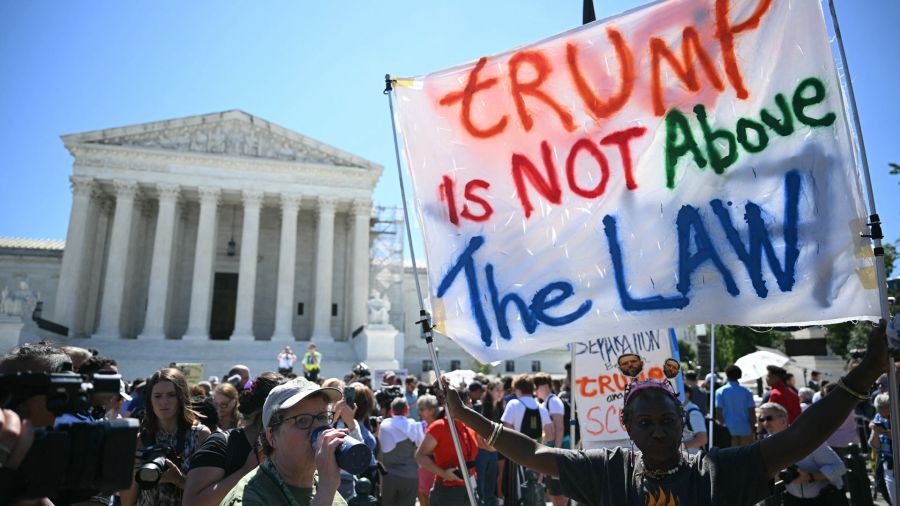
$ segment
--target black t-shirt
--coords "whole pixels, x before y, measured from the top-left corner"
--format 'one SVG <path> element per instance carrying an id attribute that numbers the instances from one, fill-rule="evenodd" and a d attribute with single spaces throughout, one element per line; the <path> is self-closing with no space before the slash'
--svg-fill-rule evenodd
<path id="1" fill-rule="evenodd" d="M 202 467 L 215 467 L 224 469 L 226 477 L 230 475 L 241 468 L 252 450 L 243 428 L 237 428 L 224 432 L 216 432 L 210 435 L 205 441 L 192 455 L 190 465 L 190 470 Z"/>
<path id="2" fill-rule="evenodd" d="M 730 506 L 752 505 L 772 494 L 771 481 L 768 476 L 757 443 L 749 446 L 723 449 L 714 448 L 709 452 L 692 456 L 688 466 L 672 475 L 656 480 L 634 473 L 635 466 L 640 467 L 640 457 L 623 448 L 580 451 L 561 450 L 557 454 L 557 463 L 564 495 L 588 506 L 643 506 L 650 504 L 711 506 L 715 505 Z M 716 488 L 710 489 L 713 481 Z"/>

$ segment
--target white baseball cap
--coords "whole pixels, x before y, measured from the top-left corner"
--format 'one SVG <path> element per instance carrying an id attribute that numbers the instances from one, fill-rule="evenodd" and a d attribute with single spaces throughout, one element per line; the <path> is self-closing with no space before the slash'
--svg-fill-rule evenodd
<path id="1" fill-rule="evenodd" d="M 275 416 L 281 411 L 289 409 L 311 395 L 318 394 L 324 395 L 328 402 L 333 403 L 339 401 L 343 396 L 342 392 L 336 388 L 322 387 L 301 377 L 298 377 L 272 389 L 264 402 L 262 419 L 264 427 L 269 427 Z"/>

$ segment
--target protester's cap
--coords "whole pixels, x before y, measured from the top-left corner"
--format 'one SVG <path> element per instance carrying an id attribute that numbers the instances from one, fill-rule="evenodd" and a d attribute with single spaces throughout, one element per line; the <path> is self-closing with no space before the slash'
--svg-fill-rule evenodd
<path id="1" fill-rule="evenodd" d="M 214 384 L 218 384 L 219 382 L 219 377 L 214 375 L 212 376 L 210 376 L 207 381 Z"/>
<path id="2" fill-rule="evenodd" d="M 717 374 L 713 373 L 710 373 L 706 375 L 705 380 L 707 383 L 715 383 L 719 382 L 719 378 Z"/>
<path id="3" fill-rule="evenodd" d="M 303 378 L 298 377 L 272 389 L 266 399 L 263 408 L 263 427 L 272 426 L 273 419 L 278 412 L 292 407 L 307 397 L 318 393 L 326 396 L 329 402 L 337 402 L 343 397 L 342 392 L 336 388 L 322 387 Z"/>
<path id="4" fill-rule="evenodd" d="M 127 390 L 125 382 L 120 377 L 120 387 L 119 394 L 123 399 L 127 401 L 131 401 L 132 397 L 127 393 Z"/>
<path id="5" fill-rule="evenodd" d="M 468 385 L 468 391 L 470 392 L 474 392 L 481 391 L 485 388 L 483 386 L 480 382 L 476 381 L 474 381 Z"/>

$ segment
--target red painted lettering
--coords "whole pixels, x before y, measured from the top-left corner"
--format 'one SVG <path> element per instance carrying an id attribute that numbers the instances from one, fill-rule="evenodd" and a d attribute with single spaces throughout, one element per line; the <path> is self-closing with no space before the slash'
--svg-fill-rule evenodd
<path id="1" fill-rule="evenodd" d="M 607 410 L 606 415 L 606 425 L 607 433 L 612 434 L 619 432 L 620 417 L 618 408 L 614 405 L 610 405 Z"/>
<path id="2" fill-rule="evenodd" d="M 586 377 L 576 378 L 576 384 L 578 385 L 581 397 L 592 397 L 597 395 L 597 390 L 595 389 L 588 390 L 588 386 L 594 384 L 597 380 L 593 378 Z"/>
<path id="3" fill-rule="evenodd" d="M 614 393 L 616 391 L 612 387 L 612 378 L 608 375 L 602 375 L 598 378 L 600 394 L 603 395 L 606 393 L 606 389 L 610 391 L 610 393 Z"/>
<path id="4" fill-rule="evenodd" d="M 578 47 L 571 43 L 567 44 L 566 53 L 568 67 L 577 90 L 588 110 L 594 119 L 606 118 L 619 111 L 627 102 L 632 92 L 635 79 L 635 73 L 632 53 L 621 33 L 613 28 L 607 28 L 607 36 L 615 49 L 620 69 L 620 82 L 619 91 L 605 102 L 599 98 L 583 76 L 579 67 L 577 57 Z"/>
<path id="5" fill-rule="evenodd" d="M 561 190 L 556 169 L 553 163 L 550 145 L 544 140 L 541 144 L 542 157 L 545 165 L 547 176 L 545 180 L 528 158 L 523 155 L 515 153 L 512 156 L 512 173 L 517 190 L 526 218 L 530 217 L 534 209 L 528 196 L 524 178 L 528 178 L 533 187 L 548 201 L 555 204 L 561 204 Z"/>
<path id="6" fill-rule="evenodd" d="M 683 36 L 681 48 L 683 66 L 671 51 L 665 41 L 661 38 L 655 37 L 650 39 L 651 67 L 651 84 L 654 112 L 658 116 L 662 116 L 666 113 L 661 80 L 661 60 L 665 59 L 678 77 L 687 87 L 691 91 L 696 92 L 701 88 L 695 67 L 695 56 L 699 61 L 712 85 L 719 91 L 725 90 L 712 59 L 702 47 L 697 30 L 693 27 L 686 27 L 683 32 Z"/>
<path id="7" fill-rule="evenodd" d="M 461 214 L 464 218 L 477 222 L 483 222 L 488 220 L 493 213 L 492 206 L 482 197 L 474 193 L 478 189 L 488 190 L 490 186 L 489 182 L 479 179 L 475 179 L 466 183 L 464 194 L 467 201 Z M 474 214 L 470 211 L 469 202 L 480 205 L 482 209 L 481 214 Z"/>
<path id="8" fill-rule="evenodd" d="M 633 127 L 628 129 L 612 133 L 604 137 L 600 142 L 603 145 L 617 145 L 619 149 L 622 160 L 624 172 L 626 180 L 626 185 L 629 190 L 635 190 L 637 187 L 633 173 L 631 153 L 629 143 L 633 139 L 642 136 L 646 131 L 646 127 Z"/>
<path id="9" fill-rule="evenodd" d="M 724 60 L 726 74 L 739 99 L 745 99 L 750 95 L 744 85 L 741 73 L 737 63 L 734 40 L 736 35 L 742 32 L 755 29 L 759 26 L 761 18 L 769 10 L 773 0 L 760 0 L 753 14 L 743 22 L 731 26 L 729 18 L 730 0 L 717 0 L 715 9 L 716 13 L 716 36 L 719 40 Z"/>
<path id="10" fill-rule="evenodd" d="M 520 51 L 511 57 L 509 61 L 509 75 L 511 83 L 511 93 L 514 99 L 520 120 L 525 130 L 530 131 L 533 125 L 533 119 L 525 104 L 524 96 L 529 95 L 542 101 L 557 113 L 565 129 L 570 132 L 577 129 L 571 114 L 540 88 L 552 70 L 551 64 L 542 53 L 535 51 Z M 527 82 L 519 82 L 519 68 L 524 63 L 529 64 L 537 74 L 535 78 Z"/>
<path id="11" fill-rule="evenodd" d="M 466 86 L 463 91 L 450 93 L 441 98 L 439 104 L 443 106 L 449 106 L 461 100 L 460 120 L 464 128 L 473 136 L 477 138 L 489 138 L 504 131 L 509 118 L 505 115 L 493 125 L 485 129 L 481 129 L 474 124 L 471 118 L 471 107 L 473 99 L 476 93 L 482 90 L 488 89 L 497 84 L 499 78 L 491 78 L 478 82 L 478 75 L 487 62 L 487 57 L 482 57 L 471 71 Z"/>
<path id="12" fill-rule="evenodd" d="M 605 427 L 602 421 L 598 417 L 599 406 L 593 406 L 586 412 L 586 419 L 588 423 L 584 429 L 590 434 L 596 436 L 603 434 L 605 431 Z"/>
<path id="13" fill-rule="evenodd" d="M 580 139 L 572 147 L 566 161 L 566 174 L 569 186 L 573 192 L 582 197 L 591 199 L 599 196 L 603 194 L 607 183 L 609 179 L 609 167 L 607 159 L 595 144 L 589 139 Z M 601 175 L 600 181 L 593 189 L 587 190 L 579 187 L 575 175 L 575 163 L 577 155 L 582 150 L 587 151 L 596 161 L 600 169 Z"/>
<path id="14" fill-rule="evenodd" d="M 441 196 L 441 200 L 446 201 L 449 214 L 449 221 L 453 224 L 457 226 L 459 225 L 459 218 L 456 206 L 454 191 L 454 180 L 445 174 L 442 178 L 442 182 L 439 187 L 439 191 Z"/>

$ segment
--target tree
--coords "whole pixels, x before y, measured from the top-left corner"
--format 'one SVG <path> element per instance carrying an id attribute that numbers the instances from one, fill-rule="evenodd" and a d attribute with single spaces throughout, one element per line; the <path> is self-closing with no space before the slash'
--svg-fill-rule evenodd
<path id="1" fill-rule="evenodd" d="M 890 174 L 895 175 L 900 175 L 900 165 L 893 163 L 891 163 L 887 164 L 891 167 L 890 172 Z M 900 182 L 897 183 L 900 184 Z"/>
<path id="2" fill-rule="evenodd" d="M 697 358 L 697 353 L 694 347 L 685 341 L 681 339 L 678 340 L 679 355 L 681 363 L 686 365 L 691 368 L 696 364 Z"/>
<path id="3" fill-rule="evenodd" d="M 756 351 L 756 346 L 764 346 L 784 350 L 784 340 L 789 337 L 788 333 L 772 329 L 764 330 L 741 326 L 717 325 L 716 329 L 715 356 L 717 369 L 722 370 L 728 365 L 733 364 L 738 358 Z"/>

